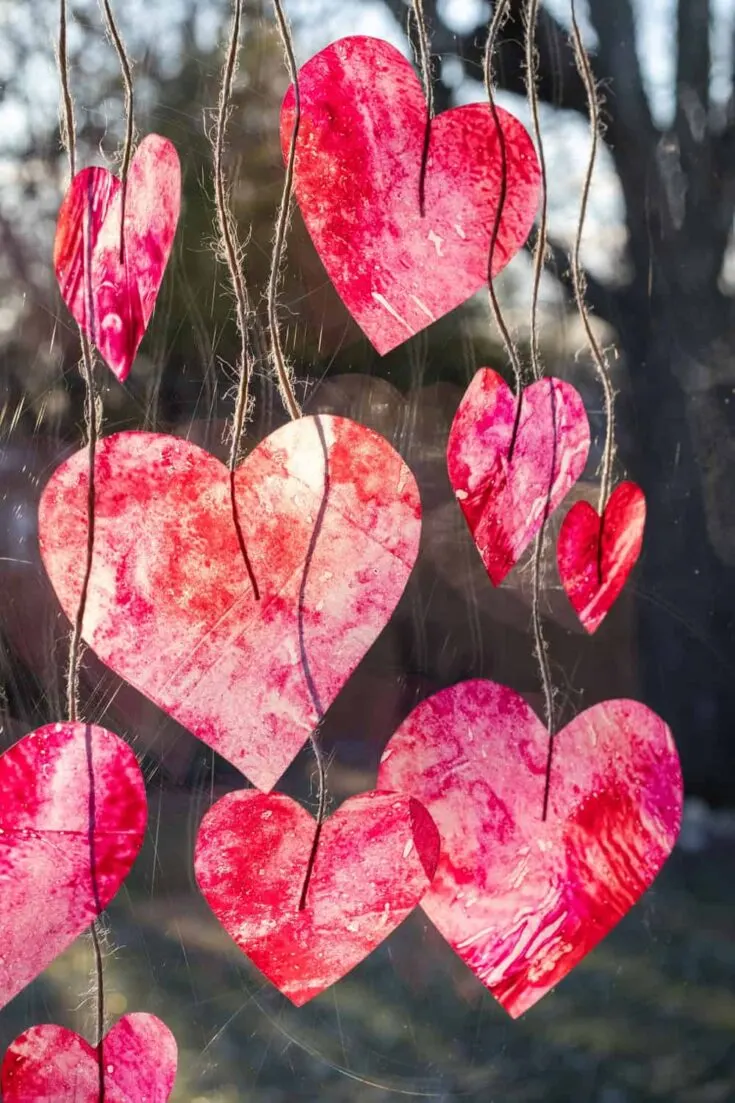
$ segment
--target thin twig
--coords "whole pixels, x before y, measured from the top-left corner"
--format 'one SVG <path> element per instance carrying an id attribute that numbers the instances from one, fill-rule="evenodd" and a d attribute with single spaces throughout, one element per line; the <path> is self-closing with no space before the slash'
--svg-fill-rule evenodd
<path id="1" fill-rule="evenodd" d="M 604 392 L 606 419 L 606 433 L 603 457 L 599 504 L 599 511 L 602 518 L 610 490 L 614 458 L 615 415 L 614 408 L 614 390 L 610 378 L 607 360 L 594 333 L 585 297 L 585 281 L 580 259 L 581 247 L 600 135 L 599 104 L 593 72 L 576 17 L 575 0 L 571 2 L 572 38 L 576 63 L 586 91 L 590 124 L 590 153 L 583 185 L 577 231 L 571 256 L 571 271 L 575 297 L 579 313 Z"/>
<path id="2" fill-rule="evenodd" d="M 267 292 L 267 307 L 272 357 L 282 401 L 291 419 L 301 418 L 301 410 L 295 396 L 292 384 L 292 373 L 285 359 L 277 313 L 277 299 L 285 241 L 290 220 L 297 140 L 301 121 L 301 101 L 297 67 L 293 47 L 291 31 L 280 0 L 272 0 L 281 40 L 284 48 L 289 76 L 294 89 L 294 118 L 288 153 L 282 196 L 277 216 L 276 227 Z"/>
<path id="3" fill-rule="evenodd" d="M 412 9 L 416 25 L 417 33 L 420 69 L 423 88 L 427 106 L 427 111 L 422 150 L 419 181 L 419 206 L 421 218 L 425 216 L 425 187 L 431 132 L 431 126 L 435 111 L 429 35 L 424 11 L 423 0 L 412 0 Z"/>

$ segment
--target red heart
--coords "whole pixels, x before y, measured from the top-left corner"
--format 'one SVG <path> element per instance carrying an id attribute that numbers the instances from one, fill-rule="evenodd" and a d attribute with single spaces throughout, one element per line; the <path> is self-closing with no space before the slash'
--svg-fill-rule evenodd
<path id="1" fill-rule="evenodd" d="M 46 725 L 23 738 L 0 756 L 0 1007 L 8 1002 L 50 964 L 106 907 L 130 871 L 143 839 L 147 816 L 146 797 L 142 774 L 130 746 L 103 728 L 76 723 Z"/>
<path id="2" fill-rule="evenodd" d="M 121 382 L 127 377 L 153 311 L 175 235 L 180 206 L 181 183 L 179 159 L 173 144 L 158 135 L 149 135 L 141 142 L 131 162 L 125 190 L 125 231 L 121 249 L 121 228 L 123 193 L 121 181 L 107 170 L 99 167 L 88 167 L 75 174 L 59 211 L 54 248 L 54 264 L 61 294 L 74 318 L 94 343 L 107 364 Z"/>
<path id="3" fill-rule="evenodd" d="M 217 459 L 185 440 L 146 433 L 120 433 L 100 442 L 96 464 L 95 551 L 84 623 L 84 638 L 106 663 L 265 790 L 274 785 L 391 616 L 415 562 L 420 537 L 420 502 L 415 480 L 397 452 L 379 435 L 342 417 L 306 417 L 278 429 L 255 449 L 235 474 L 237 512 L 250 571 L 260 594 L 257 600 L 233 521 L 228 470 Z M 57 470 L 44 490 L 39 509 L 41 555 L 65 613 L 72 616 L 78 605 L 87 536 L 87 457 L 80 451 Z"/>
<path id="4" fill-rule="evenodd" d="M 592 505 L 585 501 L 578 501 L 571 507 L 560 528 L 557 549 L 559 575 L 570 601 L 583 625 L 590 634 L 595 632 L 618 597 L 641 551 L 645 521 L 646 505 L 644 493 L 634 482 L 623 482 L 616 487 L 605 506 L 602 519 Z"/>
<path id="5" fill-rule="evenodd" d="M 424 215 L 420 203 L 420 179 L 428 110 L 422 89 L 409 62 L 388 42 L 362 36 L 340 39 L 309 60 L 300 70 L 301 123 L 297 139 L 294 185 L 302 215 L 330 279 L 351 313 L 381 356 L 456 307 L 487 283 L 490 245 L 502 196 L 503 156 L 499 132 L 488 104 L 475 103 L 446 111 L 432 121 L 426 166 Z M 495 276 L 521 248 L 532 226 L 538 202 L 540 172 L 530 135 L 512 115 L 497 109 L 505 147 L 505 199 L 493 255 L 492 272 Z M 283 101 L 280 142 L 287 158 L 295 116 L 293 85 Z"/>
<path id="6" fill-rule="evenodd" d="M 199 887 L 212 911 L 243 952 L 296 1006 L 301 1006 L 341 978 L 378 946 L 411 912 L 429 887 L 439 858 L 439 837 L 432 819 L 418 801 L 391 793 L 372 791 L 351 798 L 323 823 L 303 908 L 300 904 L 316 829 L 314 818 L 297 802 L 280 793 L 266 794 L 245 790 L 228 794 L 210 809 L 201 823 L 195 850 L 195 873 Z"/>
<path id="7" fill-rule="evenodd" d="M 589 425 L 582 400 L 573 385 L 547 377 L 523 389 L 518 400 L 501 376 L 491 369 L 479 369 L 465 392 L 451 427 L 447 449 L 448 474 L 456 496 L 492 582 L 497 586 L 519 559 L 520 555 L 584 470 L 590 443 Z"/>
<path id="8" fill-rule="evenodd" d="M 528 705 L 516 692 L 488 681 L 464 682 L 436 694 L 417 707 L 391 739 L 380 763 L 379 784 L 411 795 L 424 802 L 439 828 L 443 850 L 433 885 L 422 902 L 423 909 L 456 952 L 513 1017 L 522 1014 L 556 984 L 616 925 L 653 881 L 673 847 L 679 829 L 683 799 L 680 766 L 672 736 L 664 722 L 642 704 L 622 699 L 595 705 L 577 717 L 553 739 L 547 819 L 542 820 L 550 736 Z"/>
<path id="9" fill-rule="evenodd" d="M 75 1032 L 56 1025 L 40 1025 L 25 1031 L 11 1044 L 3 1060 L 0 1078 L 4 1103 L 100 1103 L 100 1054 Z M 104 1103 L 166 1103 L 173 1089 L 177 1068 L 177 1047 L 174 1037 L 164 1023 L 153 1015 L 137 1013 L 123 1017 L 103 1039 L 101 1057 L 104 1080 Z"/>

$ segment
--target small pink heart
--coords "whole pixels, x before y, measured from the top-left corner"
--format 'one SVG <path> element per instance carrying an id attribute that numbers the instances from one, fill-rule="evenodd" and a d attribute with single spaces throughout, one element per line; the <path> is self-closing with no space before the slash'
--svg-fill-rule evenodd
<path id="1" fill-rule="evenodd" d="M 4 1005 L 37 976 L 106 908 L 129 872 L 143 842 L 147 814 L 145 787 L 135 755 L 127 744 L 105 729 L 80 723 L 62 723 L 43 726 L 20 740 L 0 757 L 0 1007 Z"/>
<path id="2" fill-rule="evenodd" d="M 140 144 L 132 160 L 124 192 L 125 235 L 121 234 L 123 187 L 120 180 L 104 168 L 87 167 L 75 175 L 60 208 L 54 246 L 54 267 L 62 296 L 71 313 L 119 380 L 126 379 L 151 317 L 173 243 L 180 210 L 181 183 L 179 159 L 173 144 L 158 135 L 148 135 Z"/>
<path id="3" fill-rule="evenodd" d="M 608 701 L 585 710 L 553 738 L 547 817 L 543 818 L 550 734 L 517 692 L 491 682 L 477 680 L 457 684 L 420 703 L 392 737 L 381 759 L 378 784 L 415 797 L 423 802 L 439 828 L 442 851 L 434 882 L 420 905 L 450 945 L 514 1018 L 523 1013 L 565 976 L 616 925 L 650 885 L 673 848 L 679 830 L 683 800 L 680 764 L 671 734 L 664 722 L 642 704 L 626 700 Z"/>
<path id="4" fill-rule="evenodd" d="M 235 473 L 235 493 L 242 545 L 233 518 L 228 469 L 217 459 L 183 439 L 145 433 L 120 433 L 100 441 L 97 452 L 94 555 L 83 629 L 84 638 L 105 663 L 239 769 L 260 789 L 270 789 L 290 764 L 343 685 L 387 623 L 405 587 L 417 555 L 420 535 L 420 500 L 415 480 L 398 453 L 379 435 L 347 419 L 323 415 L 288 423 L 257 446 Z M 72 617 L 79 604 L 87 536 L 87 456 L 82 450 L 59 467 L 44 490 L 39 507 L 40 546 L 44 564 L 66 615 Z"/>
<path id="5" fill-rule="evenodd" d="M 281 793 L 265 794 L 249 790 L 227 794 L 203 818 L 197 839 L 194 864 L 197 882 L 211 910 L 239 947 L 282 993 L 299 1007 L 340 979 L 377 947 L 412 911 L 431 883 L 439 855 L 439 840 L 434 822 L 418 801 L 391 793 L 372 791 L 348 799 L 322 825 L 303 909 L 300 905 L 316 829 L 315 820 L 301 805 Z"/>
<path id="6" fill-rule="evenodd" d="M 518 399 L 499 374 L 490 369 L 479 369 L 463 397 L 451 427 L 447 449 L 449 479 L 492 583 L 499 586 L 546 519 L 551 514 L 584 470 L 590 443 L 589 425 L 581 397 L 572 385 L 554 378 L 543 379 L 523 389 Z"/>
<path id="7" fill-rule="evenodd" d="M 427 122 L 427 107 L 422 88 L 409 62 L 388 42 L 357 35 L 334 43 L 309 60 L 299 71 L 301 119 L 296 148 L 294 187 L 303 218 L 329 277 L 346 306 L 381 356 L 459 305 L 487 283 L 490 246 L 505 183 L 505 195 L 493 253 L 492 274 L 496 275 L 524 244 L 533 223 L 539 196 L 540 167 L 530 137 L 518 120 L 498 107 L 499 130 L 488 104 L 474 103 L 443 112 L 432 121 L 426 164 L 423 214 L 420 201 L 421 169 Z M 293 85 L 284 98 L 281 119 L 281 144 L 287 158 L 295 119 L 295 102 Z M 505 145 L 505 175 L 500 132 Z"/>
<path id="8" fill-rule="evenodd" d="M 602 519 L 592 505 L 585 501 L 578 501 L 570 508 L 560 528 L 557 549 L 559 575 L 569 599 L 585 629 L 590 633 L 595 632 L 620 594 L 641 550 L 645 523 L 646 505 L 644 493 L 635 482 L 623 482 L 616 487 L 605 506 Z"/>
<path id="9" fill-rule="evenodd" d="M 42 1025 L 31 1028 L 17 1037 L 6 1052 L 0 1073 L 4 1103 L 99 1103 L 101 1094 L 100 1073 L 103 1077 L 105 1103 L 167 1103 L 173 1089 L 177 1070 L 177 1047 L 174 1037 L 164 1023 L 153 1015 L 135 1013 L 123 1017 L 102 1040 L 102 1054 L 75 1033 L 57 1025 Z"/>

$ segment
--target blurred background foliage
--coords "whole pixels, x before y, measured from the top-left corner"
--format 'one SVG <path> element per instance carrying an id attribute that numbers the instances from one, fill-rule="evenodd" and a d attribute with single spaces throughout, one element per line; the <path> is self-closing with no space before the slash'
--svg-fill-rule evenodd
<path id="1" fill-rule="evenodd" d="M 734 0 L 588 0 L 579 6 L 603 105 L 606 143 L 598 165 L 583 256 L 598 335 L 610 347 L 618 404 L 618 469 L 644 485 L 649 509 L 643 558 L 623 597 L 593 640 L 583 635 L 559 586 L 550 551 L 542 610 L 562 720 L 600 699 L 633 695 L 657 710 L 672 727 L 682 755 L 688 798 L 682 845 L 645 901 L 565 983 L 519 1023 L 512 1024 L 418 914 L 337 989 L 295 1013 L 231 947 L 192 886 L 190 856 L 197 823 L 206 805 L 237 779 L 191 737 L 86 653 L 83 672 L 84 714 L 131 738 L 144 759 L 151 786 L 151 836 L 134 875 L 110 912 L 109 1015 L 135 1009 L 158 1011 L 175 1030 L 183 1053 L 176 1100 L 383 1100 L 405 1095 L 447 1100 L 727 1103 L 735 1098 L 733 905 L 735 693 L 733 639 L 735 608 L 735 346 L 733 218 L 735 207 L 735 112 L 733 94 Z M 295 212 L 279 310 L 305 409 L 344 413 L 378 429 L 403 453 L 418 476 L 425 512 L 421 559 L 396 615 L 329 712 L 323 733 L 333 802 L 372 785 L 379 752 L 402 717 L 426 694 L 467 676 L 493 676 L 541 704 L 529 627 L 530 578 L 523 562 L 498 591 L 491 588 L 451 496 L 443 461 L 447 432 L 464 388 L 479 365 L 508 368 L 484 293 L 383 359 L 373 353 L 334 293 Z M 76 331 L 56 291 L 50 260 L 55 218 L 68 175 L 60 140 L 55 56 L 57 0 L 0 0 L 0 625 L 3 738 L 7 742 L 62 713 L 67 628 L 39 563 L 35 522 L 38 495 L 51 470 L 82 438 L 82 398 Z M 106 431 L 135 426 L 179 433 L 224 456 L 238 345 L 225 269 L 216 258 L 210 143 L 230 8 L 226 0 L 125 0 L 115 12 L 135 66 L 136 128 L 169 136 L 179 149 L 184 173 L 182 219 L 154 318 L 130 378 L 123 387 L 101 369 Z M 585 100 L 569 47 L 567 0 L 549 0 L 540 8 L 538 78 L 549 172 L 550 245 L 542 298 L 541 345 L 547 371 L 575 382 L 585 398 L 595 439 L 586 473 L 573 494 L 595 500 L 604 425 L 601 394 L 570 296 L 568 264 L 588 146 Z M 283 171 L 277 120 L 287 79 L 269 2 L 248 2 L 227 152 L 227 170 L 251 296 L 261 312 Z M 119 71 L 95 0 L 71 2 L 70 57 L 81 164 L 118 165 L 124 118 Z M 485 96 L 478 79 L 491 5 L 479 0 L 427 0 L 439 110 Z M 412 56 L 405 0 L 293 0 L 287 5 L 300 61 L 343 33 L 375 33 Z M 2 1042 L 26 1025 L 49 1019 L 89 1029 L 88 945 L 83 939 L 3 1014 Z M 499 101 L 526 121 L 523 3 L 513 2 L 498 54 Z M 522 253 L 497 282 L 501 301 L 522 346 L 528 341 L 529 256 Z M 248 446 L 285 420 L 266 367 L 259 367 Z M 306 751 L 282 785 L 313 804 Z"/>

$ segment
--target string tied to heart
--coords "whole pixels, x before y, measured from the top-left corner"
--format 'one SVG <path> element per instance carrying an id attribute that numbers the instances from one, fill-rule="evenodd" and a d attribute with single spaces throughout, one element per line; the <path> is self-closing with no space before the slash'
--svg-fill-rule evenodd
<path id="1" fill-rule="evenodd" d="M 237 70 L 243 9 L 242 0 L 234 0 L 228 47 L 223 67 L 213 147 L 213 167 L 216 219 L 221 251 L 227 267 L 236 310 L 236 323 L 240 341 L 240 348 L 237 366 L 238 387 L 232 426 L 228 467 L 230 506 L 238 544 L 255 600 L 260 600 L 260 590 L 247 549 L 238 510 L 235 481 L 235 474 L 240 458 L 241 440 L 244 426 L 251 413 L 250 384 L 255 360 L 251 337 L 253 314 L 249 292 L 241 261 L 243 251 L 228 200 L 224 163 L 227 127 L 232 108 L 233 85 Z"/>
<path id="2" fill-rule="evenodd" d="M 429 34 L 424 9 L 423 0 L 412 0 L 412 9 L 416 31 L 421 79 L 426 101 L 426 121 L 421 156 L 419 180 L 419 209 L 421 218 L 425 217 L 425 201 L 426 179 L 432 124 L 435 112 L 433 81 Z"/>
<path id="3" fill-rule="evenodd" d="M 610 494 L 615 452 L 615 396 L 607 358 L 593 329 L 586 299 L 586 286 L 580 258 L 582 241 L 588 210 L 590 193 L 598 152 L 600 137 L 600 100 L 589 56 L 584 44 L 577 19 L 575 0 L 571 1 L 571 35 L 576 65 L 585 89 L 589 119 L 590 151 L 583 182 L 577 227 L 571 255 L 571 274 L 577 309 L 604 393 L 606 428 L 602 462 L 599 503 L 600 527 L 597 554 L 598 586 L 603 584 L 602 546 L 602 533 L 605 516 L 605 508 Z"/>
<path id="4" fill-rule="evenodd" d="M 120 259 L 125 269 L 126 287 L 128 286 L 124 236 L 127 187 L 127 178 L 133 152 L 134 136 L 134 90 L 132 76 L 132 67 L 123 40 L 116 22 L 110 0 L 102 0 L 102 4 L 106 27 L 119 61 L 124 92 L 125 133 L 120 173 L 121 189 Z"/>
<path id="5" fill-rule="evenodd" d="M 79 600 L 70 638 L 67 671 L 67 711 L 71 723 L 78 720 L 79 674 L 83 625 L 93 561 L 95 532 L 95 471 L 96 449 L 101 419 L 101 406 L 96 394 L 93 351 L 89 340 L 82 327 L 78 325 L 81 350 L 80 368 L 85 386 L 85 428 L 87 439 L 88 473 L 87 496 L 87 534 L 84 568 Z M 76 141 L 73 99 L 70 88 L 67 35 L 68 22 L 66 0 L 61 0 L 59 12 L 59 32 L 57 53 L 62 97 L 63 117 L 62 137 L 66 142 L 70 174 L 73 179 L 76 163 Z M 104 970 L 98 922 L 93 920 L 91 929 L 96 985 L 96 1024 L 99 1085 L 99 1103 L 105 1101 L 105 1072 L 102 1048 L 105 1018 Z M 100 902 L 96 875 L 94 842 L 96 813 L 94 773 L 91 752 L 91 732 L 88 726 L 85 731 L 89 768 L 90 804 L 89 808 L 90 858 L 95 906 Z M 85 279 L 90 280 L 89 265 L 85 263 Z"/>

